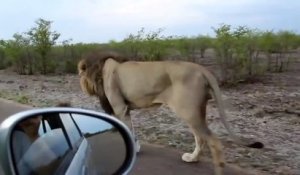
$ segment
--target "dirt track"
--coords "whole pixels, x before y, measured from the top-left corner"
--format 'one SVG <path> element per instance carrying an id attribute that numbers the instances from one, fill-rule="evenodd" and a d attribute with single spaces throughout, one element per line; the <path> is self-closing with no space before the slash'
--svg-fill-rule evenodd
<path id="1" fill-rule="evenodd" d="M 231 142 L 220 121 L 213 101 L 209 103 L 208 114 L 209 127 L 221 138 L 224 145 L 226 157 L 227 161 L 248 169 L 256 169 L 261 171 L 265 174 L 269 174 L 300 175 L 300 169 L 300 75 L 300 70 L 278 74 L 269 74 L 263 77 L 261 82 L 241 85 L 236 88 L 231 88 L 223 89 L 223 96 L 227 106 L 228 120 L 231 124 L 234 131 L 240 136 L 253 139 L 257 139 L 263 142 L 267 147 L 261 150 L 245 148 L 239 146 Z M 11 99 L 20 102 L 32 104 L 36 106 L 53 106 L 58 100 L 63 101 L 70 101 L 74 106 L 83 108 L 99 110 L 100 108 L 97 99 L 86 96 L 80 90 L 78 82 L 78 77 L 74 75 L 56 76 L 21 76 L 5 71 L 0 71 L 0 97 Z M 164 106 L 156 109 L 149 109 L 132 111 L 133 119 L 138 135 L 143 142 L 148 142 L 160 144 L 178 148 L 182 150 L 189 151 L 193 150 L 194 142 L 193 137 L 189 132 L 187 126 L 181 121 L 166 107 Z M 203 156 L 211 158 L 208 149 L 205 148 Z"/>

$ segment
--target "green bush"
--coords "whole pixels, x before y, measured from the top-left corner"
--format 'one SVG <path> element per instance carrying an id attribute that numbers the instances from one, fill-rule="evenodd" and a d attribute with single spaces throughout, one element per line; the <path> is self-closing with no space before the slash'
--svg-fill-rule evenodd
<path id="1" fill-rule="evenodd" d="M 110 48 L 125 54 L 127 56 L 135 60 L 154 61 L 158 60 L 162 60 L 167 54 L 168 43 L 166 42 L 166 38 L 161 34 L 163 30 L 161 29 L 156 30 L 158 31 L 152 31 L 148 33 L 146 33 L 144 28 L 143 28 L 138 31 L 136 35 L 135 34 L 131 34 L 126 37 L 123 41 L 118 43 L 113 41 L 110 42 Z"/>
<path id="2" fill-rule="evenodd" d="M 233 30 L 230 25 L 223 24 L 218 28 L 214 30 L 216 34 L 216 39 L 214 43 L 217 57 L 217 61 L 221 67 L 222 79 L 226 82 L 232 84 L 252 78 L 261 74 L 264 72 L 264 66 L 259 64 L 258 55 L 259 51 L 258 48 L 258 44 L 259 32 L 244 26 L 240 26 Z"/>
<path id="3" fill-rule="evenodd" d="M 19 95 L 21 96 L 17 96 L 16 99 L 17 102 L 23 104 L 29 104 L 30 102 L 30 100 L 27 96 L 23 95 Z"/>
<path id="4" fill-rule="evenodd" d="M 65 67 L 64 72 L 69 73 L 77 73 L 77 62 L 71 60 L 67 60 L 65 63 Z"/>
<path id="5" fill-rule="evenodd" d="M 81 43 L 71 44 L 71 40 L 66 40 L 58 44 L 57 40 L 61 34 L 51 30 L 52 21 L 38 19 L 32 29 L 22 34 L 15 34 L 11 40 L 4 41 L 0 39 L 0 70 L 12 66 L 18 74 L 29 74 L 40 73 L 44 74 L 51 73 L 76 73 L 77 69 L 77 64 L 84 54 L 96 50 L 111 51 L 115 51 L 134 60 L 152 61 L 168 59 L 186 60 L 196 62 L 205 56 L 205 51 L 209 48 L 214 48 L 216 55 L 216 60 L 220 68 L 222 79 L 230 83 L 235 83 L 264 74 L 266 70 L 280 72 L 288 70 L 289 66 L 294 58 L 293 51 L 300 47 L 300 36 L 294 32 L 282 30 L 277 32 L 269 31 L 260 31 L 243 26 L 239 26 L 236 28 L 226 24 L 222 24 L 217 28 L 212 28 L 216 34 L 214 38 L 207 35 L 200 35 L 191 37 L 183 36 L 164 36 L 161 28 L 149 32 L 142 28 L 135 34 L 128 35 L 125 39 L 120 42 L 112 41 L 103 44 L 97 43 L 91 43 L 87 44 Z"/>

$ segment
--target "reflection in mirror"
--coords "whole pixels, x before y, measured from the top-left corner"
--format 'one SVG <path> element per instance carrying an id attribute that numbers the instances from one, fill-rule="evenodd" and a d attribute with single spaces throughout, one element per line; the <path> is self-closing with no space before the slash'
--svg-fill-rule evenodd
<path id="1" fill-rule="evenodd" d="M 18 174 L 40 174 L 44 175 L 51 174 L 82 174 L 83 171 L 86 174 L 114 174 L 124 164 L 126 157 L 126 146 L 122 135 L 116 127 L 107 121 L 89 116 L 72 113 L 52 113 L 50 114 L 42 114 L 38 116 L 33 116 L 25 119 L 18 123 L 13 130 L 11 137 L 11 148 L 13 157 L 14 165 Z"/>

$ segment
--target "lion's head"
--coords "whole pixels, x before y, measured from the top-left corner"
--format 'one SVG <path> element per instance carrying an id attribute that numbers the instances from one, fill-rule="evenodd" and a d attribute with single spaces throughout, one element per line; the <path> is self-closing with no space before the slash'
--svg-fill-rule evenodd
<path id="1" fill-rule="evenodd" d="M 82 91 L 92 96 L 97 96 L 104 111 L 110 114 L 113 114 L 113 110 L 104 92 L 103 83 L 103 79 L 102 72 L 104 64 L 107 59 L 112 58 L 117 61 L 122 62 L 126 61 L 126 59 L 119 56 L 118 54 L 110 52 L 111 53 L 95 52 L 91 52 L 83 56 L 83 58 L 79 61 L 78 66 L 78 73 L 80 77 L 80 84 Z"/>

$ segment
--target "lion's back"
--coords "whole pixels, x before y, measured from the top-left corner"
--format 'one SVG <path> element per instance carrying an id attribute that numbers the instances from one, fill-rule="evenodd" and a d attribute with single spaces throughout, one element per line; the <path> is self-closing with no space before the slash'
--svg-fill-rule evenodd
<path id="1" fill-rule="evenodd" d="M 152 102 L 158 95 L 171 89 L 174 84 L 181 84 L 184 86 L 187 80 L 190 80 L 199 75 L 199 66 L 193 63 L 185 62 L 162 61 L 160 62 L 130 62 L 122 63 L 118 66 L 117 70 L 119 85 L 122 92 L 126 99 L 130 101 L 135 102 L 139 101 L 139 99 L 143 99 L 143 103 L 147 104 Z M 138 106 L 143 106 L 141 105 L 135 104 Z"/>
<path id="2" fill-rule="evenodd" d="M 197 64 L 189 62 L 179 61 L 167 61 L 145 62 L 137 62 L 131 61 L 129 62 L 122 63 L 118 66 L 117 70 L 120 80 L 124 83 L 133 85 L 141 87 L 141 86 L 145 86 L 148 90 L 149 88 L 154 89 L 160 89 L 161 86 L 168 86 L 176 81 L 177 83 L 181 79 L 185 79 L 188 77 L 202 76 L 201 66 Z"/>

